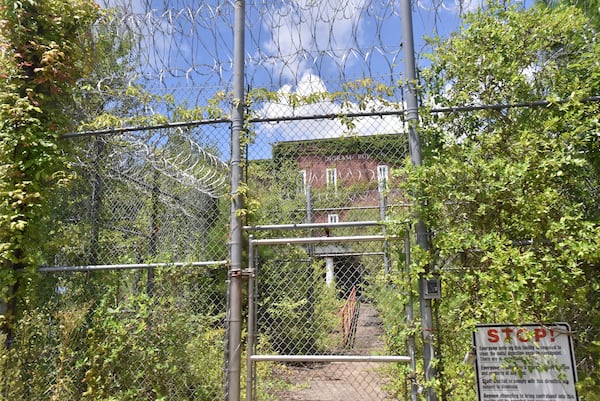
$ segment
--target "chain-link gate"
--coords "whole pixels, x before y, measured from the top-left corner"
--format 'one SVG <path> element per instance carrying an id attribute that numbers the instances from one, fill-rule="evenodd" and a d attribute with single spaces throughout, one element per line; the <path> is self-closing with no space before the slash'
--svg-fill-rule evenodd
<path id="1" fill-rule="evenodd" d="M 284 400 L 397 400 L 390 382 L 389 364 L 405 363 L 411 360 L 408 356 L 390 355 L 386 353 L 386 328 L 379 309 L 388 307 L 387 314 L 403 315 L 404 309 L 389 311 L 390 304 L 386 303 L 381 286 L 386 286 L 386 276 L 402 272 L 390 272 L 389 264 L 396 264 L 385 251 L 389 243 L 385 235 L 356 235 L 356 228 L 363 231 L 381 226 L 375 222 L 352 222 L 271 226 L 270 234 L 277 234 L 276 230 L 301 230 L 293 237 L 249 239 L 248 349 L 247 400 L 273 399 Z"/>
<path id="2" fill-rule="evenodd" d="M 408 294 L 395 287 L 404 277 L 405 262 L 396 251 L 402 241 L 387 239 L 386 222 L 393 208 L 401 215 L 407 204 L 394 170 L 402 164 L 407 154 L 407 138 L 402 133 L 404 125 L 402 111 L 382 115 L 375 112 L 333 117 L 318 115 L 301 119 L 285 118 L 267 122 L 256 120 L 250 127 L 257 135 L 249 145 L 247 171 L 249 192 L 260 204 L 248 217 L 247 231 L 255 236 L 249 240 L 249 292 L 246 400 L 396 400 L 405 395 L 398 385 L 398 368 L 411 369 L 406 365 L 412 359 L 401 354 L 408 348 L 394 337 L 396 328 L 407 323 Z M 323 104 L 312 104 L 309 98 L 300 98 L 294 109 L 300 114 L 310 110 L 317 111 Z M 281 103 L 270 101 L 255 106 L 260 110 L 285 108 L 287 100 L 280 98 Z M 270 138 L 270 153 L 265 150 L 265 138 Z"/>

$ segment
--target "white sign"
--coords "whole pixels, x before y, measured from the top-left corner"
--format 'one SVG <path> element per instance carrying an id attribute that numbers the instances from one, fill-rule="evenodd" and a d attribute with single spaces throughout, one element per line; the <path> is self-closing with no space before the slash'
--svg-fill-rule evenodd
<path id="1" fill-rule="evenodd" d="M 519 400 L 552 401 L 562 400 L 577 401 L 578 397 L 575 387 L 576 375 L 572 342 L 569 325 L 565 323 L 556 323 L 551 325 L 528 324 L 524 325 L 478 325 L 473 336 L 476 359 L 477 392 L 479 401 L 508 401 Z"/>
<path id="2" fill-rule="evenodd" d="M 325 156 L 325 161 L 328 162 L 337 161 L 358 160 L 366 160 L 370 158 L 369 154 L 363 153 L 365 154 L 344 154 L 328 156 Z"/>

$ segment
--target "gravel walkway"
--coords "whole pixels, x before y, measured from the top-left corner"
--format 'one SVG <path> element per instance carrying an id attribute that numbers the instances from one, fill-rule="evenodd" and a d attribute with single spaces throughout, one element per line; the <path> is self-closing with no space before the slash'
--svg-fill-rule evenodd
<path id="1" fill-rule="evenodd" d="M 279 395 L 279 400 L 308 401 L 355 401 L 396 400 L 387 395 L 383 389 L 385 382 L 380 372 L 383 367 L 383 363 L 347 362 L 333 362 L 335 363 L 306 364 L 302 366 L 289 367 L 286 380 L 291 383 L 293 389 Z M 381 355 L 385 346 L 382 338 L 383 332 L 379 316 L 375 308 L 369 304 L 361 304 L 360 308 L 354 347 L 352 350 L 348 350 L 347 354 L 358 355 Z"/>

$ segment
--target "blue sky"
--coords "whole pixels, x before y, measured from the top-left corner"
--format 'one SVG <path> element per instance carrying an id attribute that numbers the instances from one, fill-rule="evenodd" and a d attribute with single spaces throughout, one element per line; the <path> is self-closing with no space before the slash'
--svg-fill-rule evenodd
<path id="1" fill-rule="evenodd" d="M 395 80 L 402 70 L 400 0 L 247 0 L 246 5 L 246 83 L 252 87 L 264 87 L 275 90 L 289 84 L 294 88 L 307 73 L 324 80 L 329 90 L 334 90 L 341 82 L 368 77 L 381 81 Z M 127 14 L 122 23 L 138 34 L 144 57 L 141 62 L 140 71 L 156 79 L 156 83 L 166 87 L 201 86 L 207 88 L 229 87 L 231 82 L 233 53 L 233 0 L 98 0 L 103 5 L 124 7 Z M 444 36 L 458 27 L 460 21 L 459 14 L 477 5 L 477 0 L 420 0 L 413 4 L 414 35 L 418 52 L 424 51 L 422 37 L 438 33 Z"/>
<path id="2" fill-rule="evenodd" d="M 368 77 L 394 87 L 402 78 L 403 72 L 402 28 L 400 1 L 372 0 L 322 0 L 299 0 L 292 2 L 276 2 L 265 10 L 250 9 L 250 21 L 259 20 L 262 29 L 258 30 L 258 22 L 248 26 L 252 40 L 248 53 L 250 57 L 248 77 L 252 87 L 263 85 L 285 95 L 293 94 L 306 95 L 316 92 L 337 91 L 343 83 Z M 423 37 L 438 34 L 444 36 L 457 29 L 460 23 L 460 13 L 477 5 L 473 4 L 438 3 L 422 2 L 414 5 L 413 20 L 415 47 L 419 53 L 425 51 Z M 271 144 L 286 140 L 308 140 L 317 138 L 334 137 L 349 132 L 338 120 L 303 120 L 260 125 L 254 126 L 259 135 Z M 274 117 L 322 115 L 361 111 L 355 103 L 343 108 L 339 103 L 325 102 L 301 106 L 292 106 L 283 95 L 279 102 L 267 102 L 260 107 L 257 113 L 259 117 Z M 356 118 L 352 134 L 365 135 L 404 132 L 404 127 L 401 118 L 394 116 Z M 367 111 L 391 111 L 402 107 L 401 91 L 397 91 L 397 105 L 390 106 L 374 99 L 368 106 Z M 258 143 L 254 152 L 265 152 Z"/>
<path id="3" fill-rule="evenodd" d="M 258 23 L 250 23 L 248 31 L 255 40 L 249 43 L 251 73 L 262 68 L 270 74 L 271 84 L 287 84 L 297 82 L 309 71 L 327 81 L 360 79 L 369 76 L 381 82 L 402 71 L 402 65 L 400 1 L 374 0 L 327 0 L 323 1 L 307 0 L 297 0 L 273 4 L 266 8 L 249 8 L 249 19 Z M 442 3 L 435 5 L 428 1 L 414 5 L 414 21 L 416 48 L 422 50 L 422 37 L 436 32 L 445 35 L 458 27 L 461 8 L 453 3 L 449 5 Z"/>
<path id="4" fill-rule="evenodd" d="M 285 95 L 339 90 L 343 83 L 367 77 L 391 85 L 400 81 L 403 74 L 401 0 L 246 0 L 246 85 L 251 88 L 264 87 Z M 142 54 L 138 72 L 148 87 L 155 92 L 173 94 L 176 100 L 191 105 L 202 105 L 218 91 L 231 92 L 233 56 L 234 0 L 98 0 L 101 5 L 124 7 L 123 28 L 136 33 Z M 424 37 L 438 35 L 445 37 L 459 28 L 462 14 L 478 7 L 481 0 L 413 0 L 413 25 L 418 64 L 423 65 L 426 61 L 420 56 L 430 50 L 425 47 Z M 339 136 L 344 130 L 339 122 L 330 120 L 259 124 L 254 128 L 264 139 L 258 157 L 267 157 L 270 150 L 264 146 L 264 142 L 305 139 Z M 350 104 L 344 108 L 338 103 L 324 102 L 295 108 L 282 96 L 280 101 L 268 102 L 258 106 L 257 113 L 259 117 L 303 116 L 358 111 L 356 105 Z M 398 117 L 367 117 L 356 120 L 356 135 L 368 135 L 403 131 L 402 123 Z M 391 107 L 374 100 L 368 110 L 385 111 L 403 106 L 398 96 L 398 105 Z"/>

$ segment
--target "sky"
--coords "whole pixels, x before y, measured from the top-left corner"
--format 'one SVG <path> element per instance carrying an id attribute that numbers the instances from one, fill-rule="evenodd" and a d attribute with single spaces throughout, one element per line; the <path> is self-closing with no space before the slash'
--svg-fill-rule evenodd
<path id="1" fill-rule="evenodd" d="M 368 77 L 388 85 L 395 85 L 402 79 L 403 71 L 401 0 L 246 0 L 245 84 L 249 88 L 266 88 L 281 95 L 279 101 L 269 101 L 256 106 L 256 117 L 277 118 L 333 114 L 359 111 L 356 104 L 351 103 L 344 107 L 334 101 L 294 107 L 286 99 L 290 94 L 303 95 L 340 89 L 344 83 Z M 219 91 L 231 92 L 233 65 L 234 0 L 97 0 L 103 7 L 121 7 L 124 11 L 120 28 L 136 34 L 141 56 L 138 74 L 151 91 L 172 94 L 179 101 L 193 106 L 206 104 L 206 100 Z M 428 51 L 423 37 L 438 35 L 445 37 L 459 28 L 462 14 L 480 7 L 479 0 L 413 0 L 413 27 L 417 63 L 422 66 L 426 60 L 421 56 Z M 313 134 L 321 138 L 338 136 L 345 130 L 337 120 L 323 120 L 259 124 L 254 129 L 270 143 L 285 140 L 311 139 Z M 368 135 L 403 131 L 403 124 L 397 116 L 356 118 L 353 134 Z M 373 101 L 368 104 L 367 111 L 388 111 L 402 106 L 402 98 L 398 95 L 396 106 L 392 107 Z M 261 149 L 259 157 L 268 157 L 267 150 Z"/>
<path id="2" fill-rule="evenodd" d="M 309 74 L 322 80 L 330 91 L 337 89 L 342 82 L 368 77 L 384 82 L 396 80 L 402 71 L 402 44 L 400 9 L 401 0 L 246 0 L 246 83 L 251 87 L 265 87 L 273 91 L 291 85 L 292 91 Z M 232 73 L 234 0 L 98 0 L 102 5 L 110 7 L 121 6 L 125 11 L 122 21 L 123 28 L 135 33 L 143 56 L 140 62 L 140 72 L 158 78 L 157 83 L 167 87 L 202 86 L 210 88 L 230 86 Z M 414 35 L 417 52 L 421 54 L 424 50 L 422 37 L 438 33 L 444 36 L 458 27 L 460 13 L 476 7 L 479 0 L 418 0 L 413 6 Z"/>
<path id="3" fill-rule="evenodd" d="M 360 111 L 355 103 L 345 108 L 338 103 L 325 102 L 293 107 L 286 100 L 286 95 L 293 94 L 306 96 L 312 93 L 338 90 L 343 83 L 368 77 L 391 86 L 397 85 L 403 74 L 402 29 L 400 1 L 364 0 L 299 0 L 275 3 L 266 9 L 262 18 L 250 19 L 261 21 L 262 29 L 254 35 L 256 48 L 250 47 L 251 60 L 248 79 L 252 82 L 264 82 L 282 95 L 279 102 L 265 102 L 256 113 L 258 117 L 271 118 L 349 113 Z M 413 21 L 415 48 L 419 53 L 426 51 L 423 36 L 447 35 L 459 27 L 461 13 L 474 9 L 479 5 L 476 1 L 460 4 L 448 1 L 434 5 L 428 0 L 423 0 L 413 6 Z M 280 141 L 335 137 L 349 132 L 338 120 L 306 120 L 256 125 L 255 130 L 272 144 Z M 365 135 L 404 132 L 404 124 L 398 116 L 357 117 L 352 134 Z M 366 111 L 393 111 L 403 106 L 402 97 L 397 97 L 395 106 L 387 106 L 374 100 L 368 105 Z M 248 28 L 252 32 L 257 28 L 256 23 Z"/>
<path id="4" fill-rule="evenodd" d="M 299 81 L 308 71 L 329 80 L 361 78 L 367 75 L 379 80 L 401 70 L 402 44 L 400 9 L 401 1 L 369 0 L 326 0 L 322 1 L 308 0 L 297 0 L 284 2 L 259 11 L 259 21 L 263 28 L 255 43 L 251 44 L 249 52 L 257 52 L 258 68 L 262 67 L 270 69 L 273 80 L 281 82 Z M 422 48 L 423 42 L 421 38 L 426 35 L 432 36 L 436 31 L 444 35 L 458 27 L 460 11 L 475 7 L 475 1 L 463 5 L 440 3 L 434 7 L 430 0 L 422 0 L 414 6 L 414 26 L 417 49 Z M 255 30 L 256 24 L 249 27 L 251 31 Z M 249 19 L 253 19 L 252 8 Z M 256 49 L 251 47 L 257 43 Z"/>

